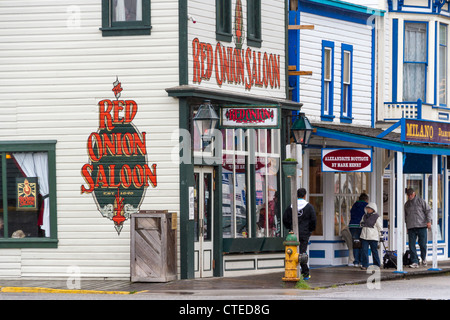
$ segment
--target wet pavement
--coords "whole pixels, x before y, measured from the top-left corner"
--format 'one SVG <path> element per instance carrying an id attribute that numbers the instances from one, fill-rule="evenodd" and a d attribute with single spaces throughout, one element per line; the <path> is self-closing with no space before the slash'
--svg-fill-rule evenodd
<path id="1" fill-rule="evenodd" d="M 14 280 L 0 279 L 0 292 L 20 292 L 73 293 L 99 293 L 126 294 L 143 292 L 154 293 L 183 292 L 187 293 L 202 290 L 242 290 L 263 289 L 280 290 L 293 288 L 294 283 L 287 283 L 282 280 L 284 271 L 264 274 L 251 275 L 236 277 L 221 277 L 198 279 L 187 279 L 177 280 L 165 283 L 157 283 L 145 282 L 133 283 L 128 280 L 94 280 L 81 278 L 76 288 L 71 288 L 72 284 L 64 280 Z M 432 270 L 431 263 L 426 267 L 421 266 L 417 269 L 412 269 L 406 266 L 404 268 L 405 273 L 397 273 L 395 269 L 376 269 L 362 270 L 358 268 L 348 266 L 311 268 L 311 279 L 306 282 L 310 289 L 316 289 L 327 288 L 345 285 L 366 283 L 378 277 L 380 281 L 429 276 L 450 272 L 450 261 L 443 261 L 438 264 L 439 270 Z"/>

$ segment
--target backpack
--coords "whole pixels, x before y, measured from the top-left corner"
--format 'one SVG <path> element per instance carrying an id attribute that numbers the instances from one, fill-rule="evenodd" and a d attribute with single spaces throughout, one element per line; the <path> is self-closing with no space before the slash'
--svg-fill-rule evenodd
<path id="1" fill-rule="evenodd" d="M 410 250 L 406 250 L 406 251 L 403 256 L 403 265 L 410 265 L 412 263 L 411 258 L 411 252 Z"/>

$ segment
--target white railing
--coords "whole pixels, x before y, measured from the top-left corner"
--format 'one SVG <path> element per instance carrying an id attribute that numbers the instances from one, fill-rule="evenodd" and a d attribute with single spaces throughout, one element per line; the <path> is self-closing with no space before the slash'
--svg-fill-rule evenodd
<path id="1" fill-rule="evenodd" d="M 422 119 L 422 101 L 423 100 L 419 99 L 415 102 L 385 102 L 384 115 L 384 121 L 396 121 L 402 118 L 417 119 Z"/>

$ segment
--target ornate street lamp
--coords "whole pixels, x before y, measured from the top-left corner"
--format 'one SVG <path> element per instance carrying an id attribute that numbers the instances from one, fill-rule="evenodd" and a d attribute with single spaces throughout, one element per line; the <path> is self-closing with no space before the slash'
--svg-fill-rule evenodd
<path id="1" fill-rule="evenodd" d="M 211 141 L 212 135 L 217 123 L 219 118 L 212 105 L 211 104 L 210 100 L 205 100 L 203 104 L 199 108 L 196 114 L 193 119 L 203 141 Z"/>
<path id="2" fill-rule="evenodd" d="M 296 144 L 300 144 L 303 146 L 307 146 L 311 137 L 313 130 L 314 130 L 309 121 L 307 117 L 302 113 L 301 112 L 293 124 L 291 128 Z"/>

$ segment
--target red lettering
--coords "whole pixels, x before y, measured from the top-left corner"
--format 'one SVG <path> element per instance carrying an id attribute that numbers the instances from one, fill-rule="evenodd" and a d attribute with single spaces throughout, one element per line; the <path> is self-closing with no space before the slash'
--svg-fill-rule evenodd
<path id="1" fill-rule="evenodd" d="M 193 59 L 193 82 L 196 83 L 201 83 L 200 68 L 200 62 L 199 57 L 200 53 L 199 46 L 199 42 L 198 38 L 195 38 L 192 43 Z"/>
<path id="2" fill-rule="evenodd" d="M 106 129 L 111 130 L 115 127 L 112 124 L 112 120 L 111 113 L 113 106 L 112 101 L 108 100 L 103 100 L 99 102 L 99 129 Z M 105 122 L 105 117 L 106 119 L 106 125 Z M 106 106 L 106 111 L 105 109 Z"/>

